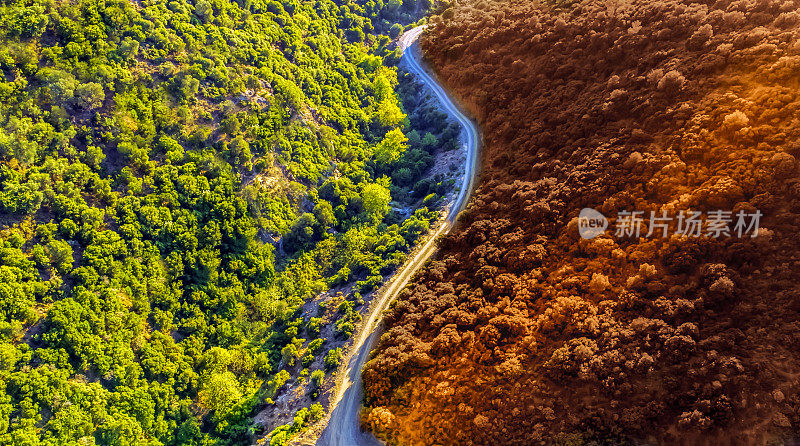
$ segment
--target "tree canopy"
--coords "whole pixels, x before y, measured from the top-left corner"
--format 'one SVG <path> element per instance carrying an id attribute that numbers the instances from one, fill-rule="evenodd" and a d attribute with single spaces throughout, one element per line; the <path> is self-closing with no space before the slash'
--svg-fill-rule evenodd
<path id="1" fill-rule="evenodd" d="M 318 341 L 320 320 L 302 315 L 302 304 L 339 283 L 351 282 L 363 292 L 373 289 L 402 259 L 418 234 L 405 230 L 403 217 L 389 210 L 393 180 L 374 168 L 404 161 L 396 143 L 410 130 L 397 91 L 397 73 L 386 33 L 397 20 L 409 21 L 413 5 L 396 8 L 379 2 L 174 0 L 170 1 L 79 0 L 72 2 L 17 0 L 0 5 L 0 213 L 0 445 L 74 444 L 157 445 L 246 444 L 258 433 L 251 420 L 290 381 L 301 383 L 315 357 L 318 372 L 337 355 Z M 321 415 L 315 406 L 296 414 L 296 427 L 282 431 L 285 438 Z M 351 308 L 336 329 L 345 334 L 359 318 Z M 375 160 L 374 147 L 391 145 L 393 152 L 386 162 Z M 414 219 L 430 222 L 438 215 L 425 209 Z M 323 380 L 317 372 L 306 386 L 319 386 Z"/>

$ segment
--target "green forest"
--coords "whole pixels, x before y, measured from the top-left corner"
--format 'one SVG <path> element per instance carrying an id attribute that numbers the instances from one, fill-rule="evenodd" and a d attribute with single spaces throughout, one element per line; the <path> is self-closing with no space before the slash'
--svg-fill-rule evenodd
<path id="1" fill-rule="evenodd" d="M 303 380 L 312 394 L 343 355 L 320 338 L 320 318 L 302 316 L 303 303 L 334 287 L 354 283 L 354 290 L 337 309 L 336 333 L 345 338 L 353 334 L 362 295 L 380 286 L 439 215 L 436 204 L 451 185 L 423 174 L 432 165 L 434 151 L 455 149 L 458 129 L 416 95 L 412 78 L 395 67 L 400 57 L 390 42 L 429 4 L 412 0 L 283 0 L 143 0 L 3 1 L 0 11 L 0 211 L 0 445 L 247 445 L 263 434 L 251 419 L 291 380 Z M 316 404 L 295 413 L 294 422 L 276 429 L 269 444 L 284 444 L 292 435 L 323 415 L 323 406 Z M 308 370 L 314 358 L 321 358 L 324 368 Z"/>

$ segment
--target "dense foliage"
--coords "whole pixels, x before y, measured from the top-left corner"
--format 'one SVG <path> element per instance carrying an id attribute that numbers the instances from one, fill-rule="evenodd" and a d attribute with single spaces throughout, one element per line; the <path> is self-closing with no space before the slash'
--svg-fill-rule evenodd
<path id="1" fill-rule="evenodd" d="M 444 83 L 451 86 L 480 119 L 485 138 L 480 185 L 456 229 L 444 240 L 437 258 L 424 268 L 386 316 L 387 331 L 364 372 L 367 426 L 397 444 L 521 445 L 552 444 L 795 444 L 800 436 L 800 363 L 798 285 L 800 241 L 799 122 L 800 3 L 768 0 L 708 2 L 689 0 L 511 2 L 481 0 L 457 4 L 435 19 L 422 45 Z M 756 237 L 734 235 L 736 219 L 720 225 L 731 233 L 717 237 L 705 232 L 699 237 L 676 234 L 678 220 L 673 218 L 666 238 L 647 216 L 691 212 L 763 212 Z M 611 220 L 605 234 L 588 241 L 579 236 L 577 216 L 585 206 L 601 212 Z M 619 212 L 641 211 L 644 219 L 639 235 L 616 234 Z"/>
<path id="2" fill-rule="evenodd" d="M 408 142 L 415 133 L 396 95 L 396 55 L 386 47 L 390 38 L 373 31 L 394 32 L 417 6 L 415 2 L 241 1 L 19 0 L 0 5 L 0 159 L 0 445 L 89 444 L 140 445 L 244 444 L 254 438 L 250 417 L 294 377 L 288 371 L 298 358 L 323 358 L 330 369 L 340 353 L 325 347 L 316 318 L 302 318 L 301 304 L 329 287 L 357 280 L 360 291 L 372 290 L 397 264 L 438 213 L 423 208 L 407 217 L 394 210 L 413 203 L 392 201 L 391 191 L 420 182 L 425 166 L 417 163 L 454 135 L 427 136 Z M 297 413 L 295 422 L 276 433 L 276 444 L 320 416 L 319 405 Z M 353 309 L 336 328 L 352 332 Z M 320 386 L 323 371 L 313 371 L 310 386 Z M 404 169 L 402 179 L 391 178 L 398 165 Z"/>

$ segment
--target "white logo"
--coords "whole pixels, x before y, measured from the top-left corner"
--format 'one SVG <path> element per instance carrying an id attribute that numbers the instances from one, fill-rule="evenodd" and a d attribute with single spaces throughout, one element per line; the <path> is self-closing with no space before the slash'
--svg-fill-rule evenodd
<path id="1" fill-rule="evenodd" d="M 604 233 L 608 226 L 608 221 L 604 215 L 597 211 L 591 208 L 585 208 L 580 211 L 578 222 L 579 223 L 578 230 L 580 236 L 585 239 L 592 239 Z"/>

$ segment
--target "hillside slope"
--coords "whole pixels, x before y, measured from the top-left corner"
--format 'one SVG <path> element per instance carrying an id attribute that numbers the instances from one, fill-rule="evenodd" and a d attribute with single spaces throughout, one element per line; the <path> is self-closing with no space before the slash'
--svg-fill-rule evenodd
<path id="1" fill-rule="evenodd" d="M 365 424 L 379 435 L 403 444 L 526 444 L 593 441 L 707 444 L 748 444 L 799 438 L 800 308 L 798 302 L 800 190 L 796 159 L 800 152 L 800 81 L 800 16 L 796 2 L 750 1 L 697 2 L 668 0 L 539 6 L 525 2 L 480 2 L 456 5 L 436 19 L 423 45 L 438 74 L 480 118 L 485 134 L 482 181 L 459 229 L 445 239 L 439 257 L 422 272 L 386 316 L 388 329 L 364 373 L 366 403 Z M 703 212 L 705 225 L 716 210 L 751 216 L 760 211 L 760 228 L 738 238 L 735 218 L 726 227 L 733 234 L 714 237 L 678 235 L 675 219 L 663 238 L 659 227 L 648 237 L 648 214 Z M 577 215 L 586 206 L 611 218 L 608 232 L 590 241 L 579 237 Z M 639 237 L 615 235 L 619 211 L 642 211 L 646 222 Z"/>
<path id="2" fill-rule="evenodd" d="M 397 34 L 425 2 L 280 1 L 160 0 L 19 0 L 0 4 L 0 411 L 0 445 L 74 444 L 143 445 L 249 444 L 271 432 L 271 445 L 281 445 L 323 413 L 324 393 L 371 290 L 396 268 L 436 217 L 441 196 L 450 190 L 446 179 L 428 174 L 437 156 L 454 148 L 458 131 L 444 116 L 415 95 L 399 98 L 397 92 L 415 90 L 411 76 L 398 76 L 389 34 Z M 254 423 L 255 414 L 273 414 Z"/>

